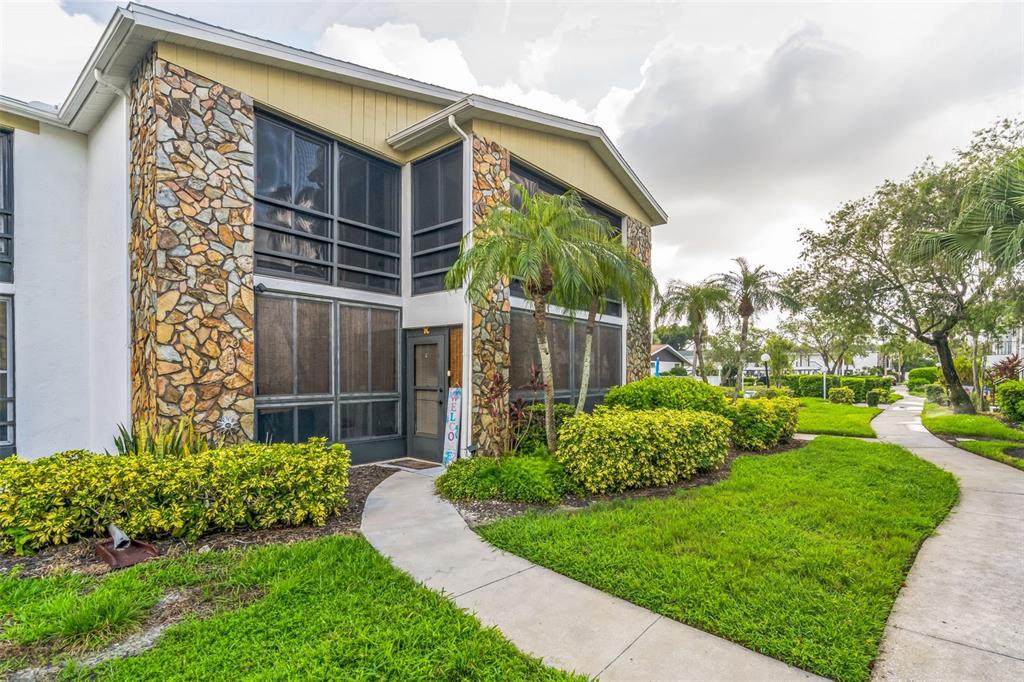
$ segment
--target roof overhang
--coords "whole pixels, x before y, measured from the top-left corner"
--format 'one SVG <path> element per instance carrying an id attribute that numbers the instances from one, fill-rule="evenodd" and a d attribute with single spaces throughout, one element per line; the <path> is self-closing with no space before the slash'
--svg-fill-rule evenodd
<path id="1" fill-rule="evenodd" d="M 683 363 L 691 364 L 689 360 L 673 347 L 667 344 L 661 344 L 663 345 L 653 347 L 650 356 L 654 356 L 663 351 L 666 351 Z"/>
<path id="2" fill-rule="evenodd" d="M 601 128 L 597 126 L 579 122 L 474 94 L 466 96 L 451 105 L 388 137 L 387 143 L 397 150 L 402 151 L 414 148 L 448 132 L 450 128 L 448 120 L 451 116 L 457 124 L 467 123 L 477 118 L 555 134 L 587 142 L 652 219 L 655 226 L 667 222 L 668 216 Z"/>
<path id="3" fill-rule="evenodd" d="M 640 180 L 600 127 L 566 119 L 486 97 L 473 95 L 364 67 L 133 3 L 123 8 L 117 8 L 64 102 L 55 112 L 0 95 L 0 110 L 88 134 L 100 120 L 116 97 L 118 89 L 125 89 L 138 63 L 157 41 L 167 41 L 216 53 L 384 91 L 445 106 L 442 110 L 389 137 L 387 142 L 398 151 L 414 147 L 447 131 L 449 115 L 459 123 L 475 119 L 487 119 L 586 141 L 650 217 L 654 225 L 666 223 L 667 215 Z"/>

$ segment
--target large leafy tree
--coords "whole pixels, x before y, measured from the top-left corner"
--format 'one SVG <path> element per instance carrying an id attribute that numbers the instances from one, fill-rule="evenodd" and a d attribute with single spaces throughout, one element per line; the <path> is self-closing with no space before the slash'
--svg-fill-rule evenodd
<path id="1" fill-rule="evenodd" d="M 722 318 L 726 315 L 730 294 L 722 285 L 713 281 L 705 281 L 693 284 L 672 280 L 660 302 L 658 312 L 658 319 L 676 321 L 685 320 L 691 332 L 694 346 L 694 358 L 697 372 L 703 381 L 707 382 L 707 375 L 703 352 L 708 334 L 709 323 L 713 320 Z"/>
<path id="2" fill-rule="evenodd" d="M 733 259 L 737 269 L 717 276 L 716 281 L 729 292 L 732 300 L 732 312 L 740 321 L 738 352 L 740 357 L 745 357 L 749 346 L 749 333 L 751 320 L 758 314 L 779 306 L 785 302 L 785 296 L 779 286 L 779 275 L 762 265 L 754 267 L 743 257 Z M 736 395 L 742 394 L 743 386 L 742 370 L 736 378 Z"/>
<path id="3" fill-rule="evenodd" d="M 683 350 L 693 341 L 693 331 L 689 324 L 674 324 L 660 324 L 656 326 L 653 332 L 653 338 L 655 343 L 667 344 L 678 350 Z"/>
<path id="4" fill-rule="evenodd" d="M 973 144 L 953 161 L 940 167 L 928 161 L 903 182 L 885 182 L 871 196 L 844 204 L 830 216 L 825 233 L 804 232 L 801 237 L 804 262 L 825 287 L 845 297 L 850 309 L 866 311 L 876 322 L 898 330 L 934 348 L 955 410 L 973 414 L 974 408 L 956 373 L 950 340 L 956 328 L 984 298 L 984 292 L 1003 283 L 1012 274 L 996 269 L 977 256 L 968 260 L 948 258 L 941 254 L 922 255 L 919 247 L 923 233 L 945 231 L 958 222 L 966 192 L 979 167 L 987 167 L 1020 137 L 1016 129 L 1001 126 L 978 134 Z"/>
<path id="5" fill-rule="evenodd" d="M 652 294 L 656 284 L 653 274 L 647 265 L 631 253 L 622 240 L 622 235 L 601 218 L 590 218 L 593 224 L 589 224 L 580 216 L 581 238 L 592 241 L 586 245 L 589 255 L 588 266 L 582 273 L 585 283 L 581 290 L 574 282 L 563 288 L 561 280 L 556 280 L 552 300 L 570 310 L 587 310 L 584 349 L 576 414 L 583 411 L 589 387 L 592 359 L 593 339 L 597 316 L 603 312 L 609 298 L 620 299 L 628 308 L 642 310 L 645 315 L 650 315 Z"/>
<path id="6" fill-rule="evenodd" d="M 548 344 L 546 324 L 549 300 L 557 287 L 560 300 L 582 300 L 591 285 L 593 272 L 598 268 L 601 245 L 604 234 L 600 223 L 587 212 L 576 194 L 554 195 L 539 193 L 531 196 L 522 185 L 514 185 L 513 190 L 517 202 L 501 203 L 492 208 L 483 221 L 464 237 L 459 256 L 446 276 L 446 284 L 450 289 L 466 285 L 467 297 L 478 302 L 486 302 L 496 286 L 501 286 L 511 278 L 521 280 L 526 295 L 532 302 L 536 336 L 544 382 L 545 426 L 547 445 L 554 452 L 556 445 L 553 411 L 554 397 L 551 353 Z"/>

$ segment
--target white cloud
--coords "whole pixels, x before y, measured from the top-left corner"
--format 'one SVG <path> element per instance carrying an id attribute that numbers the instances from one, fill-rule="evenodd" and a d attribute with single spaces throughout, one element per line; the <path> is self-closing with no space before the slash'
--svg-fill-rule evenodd
<path id="1" fill-rule="evenodd" d="M 103 25 L 86 14 L 68 14 L 56 0 L 41 0 L 37 2 L 0 2 L 0 94 L 28 101 L 36 100 L 52 104 L 60 104 L 65 98 L 101 34 Z"/>

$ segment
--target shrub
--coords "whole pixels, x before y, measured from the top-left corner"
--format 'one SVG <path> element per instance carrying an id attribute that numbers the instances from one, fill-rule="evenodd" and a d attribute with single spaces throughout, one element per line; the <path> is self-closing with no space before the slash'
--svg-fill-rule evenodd
<path id="1" fill-rule="evenodd" d="M 853 402 L 864 402 L 866 398 L 866 379 L 862 377 L 843 377 L 840 381 L 840 386 L 850 389 L 853 393 L 854 397 Z"/>
<path id="2" fill-rule="evenodd" d="M 524 415 L 518 428 L 521 433 L 518 439 L 518 451 L 525 454 L 529 454 L 539 450 L 546 450 L 547 446 L 544 418 L 545 411 L 543 402 L 529 404 L 523 411 Z M 565 419 L 572 416 L 575 410 L 574 406 L 566 403 L 553 403 L 553 410 L 554 424 L 556 433 Z"/>
<path id="3" fill-rule="evenodd" d="M 851 388 L 845 387 L 837 387 L 829 390 L 828 398 L 830 402 L 834 403 L 849 404 L 853 404 L 854 400 L 854 392 Z"/>
<path id="4" fill-rule="evenodd" d="M 912 378 L 907 380 L 907 387 L 910 392 L 919 392 L 923 391 L 924 387 L 931 383 L 933 383 L 926 378 L 917 378 Z"/>
<path id="5" fill-rule="evenodd" d="M 604 493 L 636 488 L 664 486 L 689 477 L 698 471 L 712 468 L 723 462 L 727 453 L 731 423 L 724 417 L 706 412 L 664 409 L 654 410 L 602 409 L 590 414 L 581 414 L 566 420 L 559 434 L 560 445 L 556 455 L 570 477 L 589 493 Z"/>
<path id="6" fill-rule="evenodd" d="M 756 397 L 761 398 L 794 397 L 794 391 L 787 386 L 774 387 L 759 386 L 755 388 Z"/>
<path id="7" fill-rule="evenodd" d="M 874 388 L 867 392 L 866 397 L 867 406 L 876 407 L 887 397 L 889 392 L 885 389 L 879 388 Z"/>
<path id="8" fill-rule="evenodd" d="M 623 407 L 634 410 L 650 410 L 663 408 L 681 410 L 700 410 L 721 414 L 725 408 L 726 400 L 722 391 L 699 380 L 687 377 L 647 377 L 641 380 L 610 388 L 602 402 L 609 407 Z"/>
<path id="9" fill-rule="evenodd" d="M 886 392 L 885 396 L 880 401 L 886 404 L 891 404 L 901 400 L 903 396 L 897 393 L 890 390 Z"/>
<path id="10" fill-rule="evenodd" d="M 782 377 L 782 381 L 783 385 L 791 390 L 794 396 L 800 396 L 800 383 L 801 375 L 795 374 L 787 374 Z"/>
<path id="11" fill-rule="evenodd" d="M 768 450 L 790 439 L 796 428 L 799 403 L 794 399 L 785 396 L 772 399 L 740 399 L 728 406 L 725 415 L 732 423 L 730 438 L 732 445 L 738 449 L 748 451 L 761 451 Z"/>
<path id="12" fill-rule="evenodd" d="M 0 550 L 21 552 L 105 533 L 106 524 L 115 523 L 131 536 L 149 537 L 169 535 L 193 540 L 207 532 L 241 527 L 264 528 L 279 524 L 295 525 L 310 522 L 321 526 L 329 516 L 344 508 L 350 456 L 344 445 L 328 445 L 324 439 L 310 439 L 306 444 L 245 444 L 198 452 L 183 457 L 158 455 L 148 452 L 126 455 L 108 455 L 75 450 L 32 461 L 12 457 L 0 461 Z"/>
<path id="13" fill-rule="evenodd" d="M 1006 381 L 998 385 L 996 392 L 996 401 L 1002 414 L 1008 419 L 1014 422 L 1024 422 L 1024 380 L 1018 380 L 1014 381 Z"/>
<path id="14" fill-rule="evenodd" d="M 942 379 L 940 369 L 934 366 L 928 366 L 924 367 L 920 367 L 909 370 L 907 377 L 908 379 L 908 387 L 910 382 L 916 379 L 925 379 L 926 381 L 922 386 L 926 384 L 940 383 Z"/>
<path id="15" fill-rule="evenodd" d="M 485 500 L 489 499 L 528 503 L 557 503 L 565 494 L 573 492 L 577 489 L 568 478 L 563 467 L 549 455 L 545 449 L 539 449 L 534 455 L 508 456 L 497 458 L 480 456 L 454 462 L 436 481 L 437 491 L 444 497 L 454 500 Z"/>
<path id="16" fill-rule="evenodd" d="M 176 424 L 158 426 L 150 422 L 138 422 L 130 430 L 119 424 L 114 439 L 115 451 L 120 455 L 131 455 L 148 452 L 160 455 L 181 457 L 208 450 L 210 445 L 208 438 L 196 432 L 193 420 L 183 416 Z"/>
<path id="17" fill-rule="evenodd" d="M 928 401 L 941 405 L 947 404 L 947 395 L 945 387 L 941 384 L 933 383 L 924 386 L 925 394 Z"/>
<path id="18" fill-rule="evenodd" d="M 822 374 L 814 374 L 812 375 L 800 375 L 799 389 L 798 394 L 799 397 L 822 397 Z M 826 378 L 826 388 L 836 387 L 840 386 L 840 378 L 829 374 Z"/>

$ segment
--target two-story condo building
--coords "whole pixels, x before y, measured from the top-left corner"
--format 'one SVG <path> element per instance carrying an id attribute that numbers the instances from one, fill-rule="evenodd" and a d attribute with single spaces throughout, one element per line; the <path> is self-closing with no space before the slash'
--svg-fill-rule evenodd
<path id="1" fill-rule="evenodd" d="M 524 384 L 536 355 L 528 305 L 516 287 L 498 287 L 486 305 L 470 305 L 461 291 L 445 291 L 444 279 L 464 236 L 518 181 L 533 191 L 577 190 L 592 210 L 614 222 L 633 251 L 649 261 L 650 227 L 666 222 L 665 213 L 600 128 L 369 69 L 137 5 L 117 10 L 65 102 L 55 110 L 0 97 L 0 439 L 3 452 L 35 457 L 70 448 L 108 449 L 117 423 L 193 420 L 204 433 L 227 428 L 242 438 L 289 441 L 320 435 L 349 445 L 357 462 L 401 456 L 440 457 L 445 389 L 464 386 L 462 445 L 487 445 L 494 433 L 480 396 L 490 380 L 501 374 L 514 386 Z M 650 327 L 647 317 L 612 302 L 600 320 L 591 385 L 594 392 L 649 373 Z M 553 381 L 560 396 L 571 396 L 579 379 L 583 324 L 565 314 L 552 320 Z"/>

